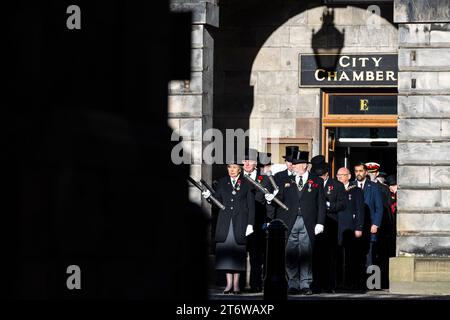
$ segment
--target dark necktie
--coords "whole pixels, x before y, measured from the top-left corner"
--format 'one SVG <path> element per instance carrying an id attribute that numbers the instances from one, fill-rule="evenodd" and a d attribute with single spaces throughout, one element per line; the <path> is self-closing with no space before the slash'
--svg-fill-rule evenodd
<path id="1" fill-rule="evenodd" d="M 299 176 L 298 189 L 301 191 L 303 187 L 303 181 L 302 176 Z"/>

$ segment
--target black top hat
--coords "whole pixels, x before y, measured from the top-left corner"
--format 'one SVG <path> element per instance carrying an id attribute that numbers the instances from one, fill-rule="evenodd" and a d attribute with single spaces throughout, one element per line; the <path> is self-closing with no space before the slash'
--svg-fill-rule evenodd
<path id="1" fill-rule="evenodd" d="M 294 164 L 305 163 L 309 163 L 308 158 L 309 160 L 309 152 L 305 151 L 303 151 L 297 150 L 299 151 L 294 151 L 290 158 L 291 162 Z"/>
<path id="2" fill-rule="evenodd" d="M 328 172 L 329 172 L 329 166 L 325 161 L 325 157 L 322 155 L 317 155 L 311 159 L 312 168 L 311 169 L 312 172 L 319 176 L 321 176 Z"/>
<path id="3" fill-rule="evenodd" d="M 389 175 L 386 179 L 387 186 L 388 185 L 390 186 L 397 185 L 397 181 L 396 176 L 394 173 L 393 175 Z"/>
<path id="4" fill-rule="evenodd" d="M 292 155 L 295 151 L 299 151 L 299 147 L 297 146 L 286 146 L 285 149 L 285 155 L 283 156 L 282 157 L 287 161 L 291 162 L 290 158 L 291 160 Z"/>
<path id="5" fill-rule="evenodd" d="M 311 162 L 312 166 L 318 166 L 326 163 L 325 160 L 325 156 L 321 155 L 318 155 L 311 158 Z"/>
<path id="6" fill-rule="evenodd" d="M 270 165 L 272 164 L 271 159 L 271 153 L 259 152 L 258 155 L 258 165 L 262 166 L 266 165 Z"/>
<path id="7" fill-rule="evenodd" d="M 317 176 L 321 176 L 328 172 L 329 172 L 329 165 L 327 163 L 323 163 L 319 165 L 312 166 L 311 171 L 317 175 Z"/>
<path id="8" fill-rule="evenodd" d="M 258 159 L 258 152 L 256 149 L 248 148 L 245 153 L 243 161 L 244 160 L 252 160 L 257 161 Z"/>

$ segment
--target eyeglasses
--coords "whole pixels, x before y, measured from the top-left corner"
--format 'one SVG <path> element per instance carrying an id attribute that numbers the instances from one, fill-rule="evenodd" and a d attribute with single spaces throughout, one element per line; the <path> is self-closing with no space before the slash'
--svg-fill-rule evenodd
<path id="1" fill-rule="evenodd" d="M 338 174 L 335 176 L 347 176 L 351 174 L 349 174 Z"/>

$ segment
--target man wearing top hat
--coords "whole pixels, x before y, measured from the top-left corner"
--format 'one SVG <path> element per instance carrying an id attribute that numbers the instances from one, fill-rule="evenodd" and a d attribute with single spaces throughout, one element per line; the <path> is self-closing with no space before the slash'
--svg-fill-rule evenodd
<path id="1" fill-rule="evenodd" d="M 286 146 L 285 149 L 285 155 L 281 157 L 285 158 L 285 163 L 287 168 L 285 170 L 278 172 L 274 175 L 274 179 L 277 185 L 278 185 L 283 181 L 289 177 L 293 176 L 293 169 L 291 159 L 293 152 L 295 152 L 299 151 L 299 147 L 297 146 Z M 279 212 L 283 211 L 283 209 L 279 207 L 275 207 L 269 206 L 267 210 L 269 218 L 272 219 L 276 218 L 279 216 Z"/>
<path id="2" fill-rule="evenodd" d="M 277 218 L 281 219 L 287 226 L 286 261 L 286 271 L 288 278 L 288 294 L 300 294 L 310 295 L 312 292 L 310 287 L 313 280 L 312 267 L 312 256 L 314 248 L 315 236 L 323 232 L 326 214 L 326 203 L 323 190 L 323 182 L 319 177 L 314 177 L 307 171 L 308 165 L 309 153 L 304 151 L 294 150 L 288 159 L 292 164 L 293 174 L 279 178 L 277 183 L 279 190 L 276 197 L 287 205 L 289 210 L 279 210 Z M 264 196 L 270 205 L 277 206 L 272 202 L 274 195 L 272 194 L 268 194 Z"/>
<path id="3" fill-rule="evenodd" d="M 258 168 L 260 168 L 260 172 L 266 174 L 270 171 L 271 171 L 272 164 L 273 164 L 271 160 L 271 153 L 259 152 L 258 153 Z"/>
<path id="4" fill-rule="evenodd" d="M 311 172 L 323 180 L 321 186 L 323 187 L 326 204 L 325 232 L 316 237 L 316 249 L 314 253 L 314 258 L 313 269 L 315 282 L 314 286 L 315 290 L 334 293 L 337 285 L 337 262 L 336 264 L 338 245 L 338 213 L 346 209 L 345 189 L 343 184 L 329 176 L 329 167 L 323 155 L 318 155 L 311 159 L 312 168 Z"/>
<path id="5" fill-rule="evenodd" d="M 255 208 L 254 231 L 252 234 L 247 237 L 247 250 L 249 254 L 250 266 L 250 277 L 249 282 L 250 288 L 250 292 L 256 293 L 262 291 L 263 270 L 265 251 L 265 234 L 263 230 L 263 226 L 267 221 L 266 201 L 264 197 L 264 194 L 252 186 L 255 199 Z M 256 149 L 249 148 L 246 152 L 242 162 L 243 170 L 243 174 L 260 183 L 265 187 L 269 184 L 267 176 L 260 171 L 261 167 L 258 167 L 258 160 L 259 154 Z"/>
<path id="6" fill-rule="evenodd" d="M 286 170 L 276 173 L 274 176 L 275 181 L 278 182 L 279 180 L 283 180 L 293 174 L 292 164 L 291 159 L 293 152 L 299 151 L 299 147 L 297 146 L 286 146 L 285 149 L 285 154 L 286 155 L 282 156 L 285 160 L 286 166 L 287 166 Z"/>

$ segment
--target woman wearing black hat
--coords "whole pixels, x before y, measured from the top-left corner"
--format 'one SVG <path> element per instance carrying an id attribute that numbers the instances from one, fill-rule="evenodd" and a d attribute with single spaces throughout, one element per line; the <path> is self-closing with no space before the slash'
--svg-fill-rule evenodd
<path id="1" fill-rule="evenodd" d="M 240 272 L 245 271 L 246 263 L 246 237 L 253 232 L 253 228 L 255 216 L 255 200 L 251 185 L 246 179 L 241 178 L 241 168 L 237 163 L 232 163 L 227 165 L 228 175 L 220 179 L 218 183 L 215 195 L 218 200 L 224 204 L 225 209 L 220 211 L 218 217 L 215 234 L 216 248 L 216 270 L 225 270 L 227 284 L 223 294 L 240 293 L 239 284 L 239 278 Z M 203 192 L 203 197 L 208 198 L 210 195 L 209 191 Z"/>

